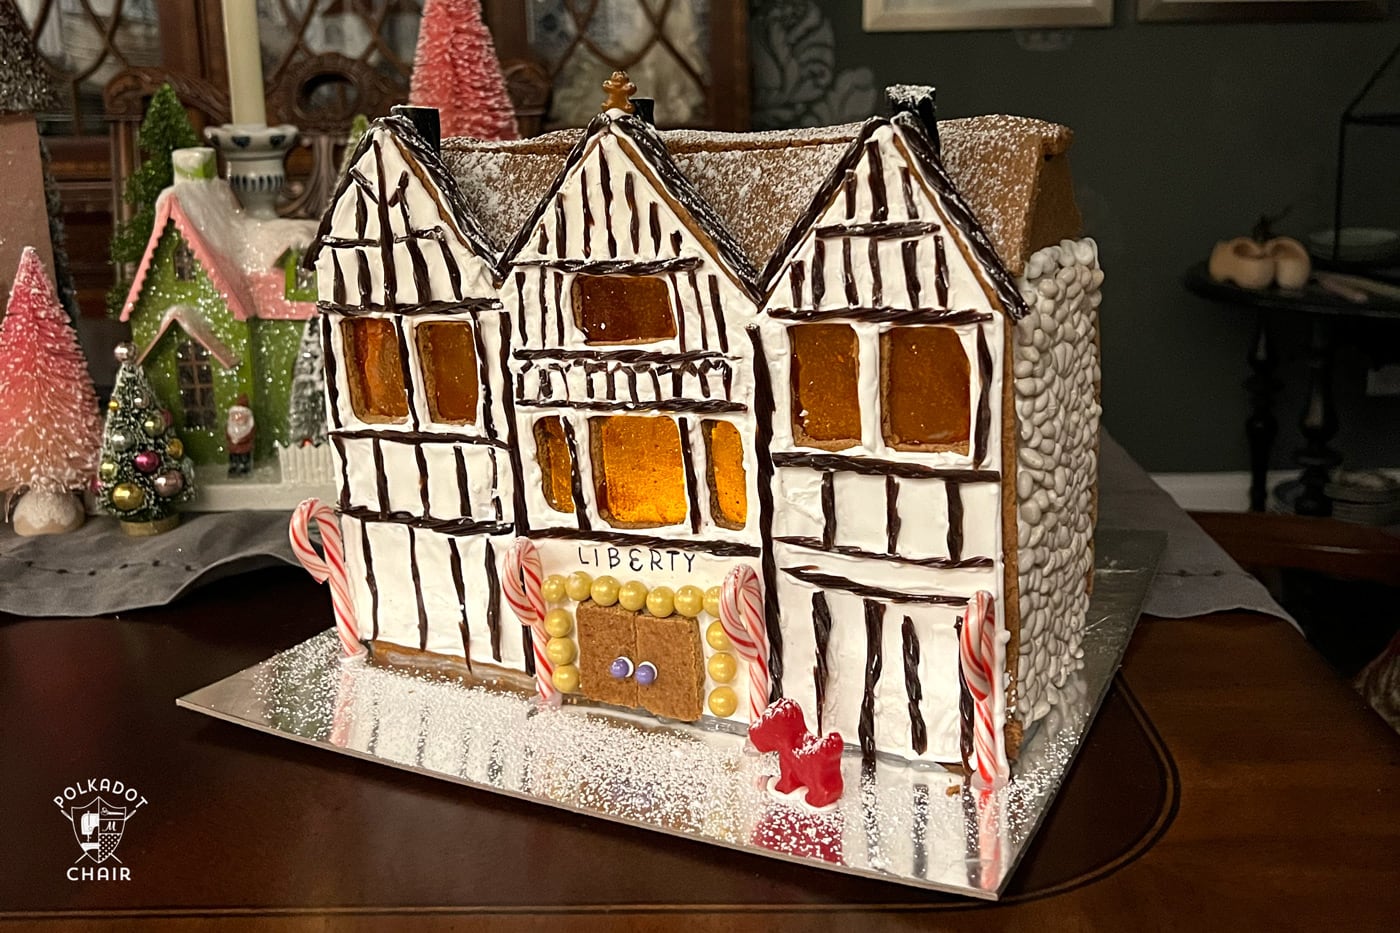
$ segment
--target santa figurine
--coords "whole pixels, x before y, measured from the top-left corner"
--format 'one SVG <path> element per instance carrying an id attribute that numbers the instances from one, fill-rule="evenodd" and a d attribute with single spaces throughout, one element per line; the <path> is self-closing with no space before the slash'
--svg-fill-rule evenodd
<path id="1" fill-rule="evenodd" d="M 226 426 L 226 436 L 229 459 L 228 476 L 245 475 L 250 473 L 256 428 L 253 412 L 249 406 L 246 394 L 240 394 L 228 411 Z"/>

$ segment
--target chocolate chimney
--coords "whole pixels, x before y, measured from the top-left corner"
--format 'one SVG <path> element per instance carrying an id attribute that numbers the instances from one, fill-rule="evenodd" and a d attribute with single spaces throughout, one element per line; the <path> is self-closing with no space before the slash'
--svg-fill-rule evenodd
<path id="1" fill-rule="evenodd" d="M 413 124 L 417 132 L 431 148 L 435 152 L 440 152 L 441 137 L 440 114 L 437 108 L 402 105 L 396 105 L 391 108 L 392 114 L 406 118 Z"/>
<path id="2" fill-rule="evenodd" d="M 940 148 L 937 126 L 935 98 L 936 90 L 932 85 L 894 85 L 886 88 L 886 96 L 894 113 L 907 113 L 917 118 L 923 125 L 936 151 Z"/>
<path id="3" fill-rule="evenodd" d="M 630 99 L 634 109 L 634 115 L 648 124 L 654 127 L 656 125 L 655 120 L 655 100 L 651 98 L 634 97 Z"/>

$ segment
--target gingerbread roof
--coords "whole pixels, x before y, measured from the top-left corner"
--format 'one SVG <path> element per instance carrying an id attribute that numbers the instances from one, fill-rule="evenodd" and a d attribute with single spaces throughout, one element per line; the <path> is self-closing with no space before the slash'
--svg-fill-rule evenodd
<path id="1" fill-rule="evenodd" d="M 677 130 L 655 132 L 671 159 L 731 235 L 754 268 L 766 266 L 786 236 L 811 205 L 821 185 L 861 132 L 862 123 L 826 127 L 744 133 Z M 1074 207 L 1065 155 L 1072 135 L 1065 127 L 1024 117 L 992 116 L 938 121 L 945 174 L 981 226 L 1000 261 L 1012 275 L 1020 275 L 1027 257 L 1036 249 L 1078 233 L 1079 216 Z M 583 130 L 563 130 L 524 140 L 501 142 L 454 139 L 443 141 L 442 161 L 457 181 L 463 199 L 490 238 L 499 242 L 513 241 L 548 194 L 571 151 L 585 135 Z"/>

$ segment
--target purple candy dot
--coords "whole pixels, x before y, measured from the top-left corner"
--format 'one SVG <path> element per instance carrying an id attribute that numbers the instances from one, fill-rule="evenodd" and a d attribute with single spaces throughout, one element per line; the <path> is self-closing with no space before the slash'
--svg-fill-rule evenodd
<path id="1" fill-rule="evenodd" d="M 633 662 L 628 658 L 624 656 L 615 659 L 611 664 L 609 670 L 610 676 L 617 680 L 625 679 L 631 676 L 633 672 Z"/>
<path id="2" fill-rule="evenodd" d="M 637 683 L 642 686 L 649 686 L 655 682 L 657 675 L 657 670 L 654 664 L 648 661 L 644 661 L 637 667 L 635 675 Z"/>

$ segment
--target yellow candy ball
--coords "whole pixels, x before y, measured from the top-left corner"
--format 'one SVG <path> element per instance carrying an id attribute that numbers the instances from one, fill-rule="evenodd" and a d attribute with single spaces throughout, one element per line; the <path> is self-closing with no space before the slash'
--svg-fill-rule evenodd
<path id="1" fill-rule="evenodd" d="M 557 574 L 550 574 L 542 581 L 542 596 L 548 602 L 553 603 L 563 601 L 566 595 L 566 582 L 564 576 Z"/>
<path id="2" fill-rule="evenodd" d="M 649 589 L 640 581 L 632 580 L 622 584 L 618 592 L 618 604 L 628 611 L 639 611 L 646 603 Z"/>
<path id="3" fill-rule="evenodd" d="M 738 701 L 737 695 L 733 689 L 727 686 L 720 686 L 710 693 L 708 699 L 708 705 L 711 712 L 717 717 L 726 718 L 734 714 L 737 709 Z M 559 674 L 556 670 L 556 679 Z"/>
<path id="4" fill-rule="evenodd" d="M 168 439 L 166 446 L 166 451 L 168 455 L 175 458 L 179 458 L 183 457 L 184 449 L 182 441 L 177 437 Z"/>
<path id="5" fill-rule="evenodd" d="M 580 571 L 569 574 L 565 582 L 565 589 L 568 597 L 576 601 L 581 601 L 589 598 L 593 581 L 591 576 L 585 572 Z"/>
<path id="6" fill-rule="evenodd" d="M 709 658 L 707 665 L 709 676 L 718 683 L 728 683 L 733 680 L 737 672 L 737 662 L 733 655 L 728 653 L 717 653 Z"/>
<path id="7" fill-rule="evenodd" d="M 571 639 L 562 637 L 550 638 L 546 646 L 546 654 L 549 659 L 556 667 L 556 673 L 560 667 L 571 664 L 576 657 L 577 651 L 574 643 Z"/>
<path id="8" fill-rule="evenodd" d="M 674 592 L 667 586 L 657 586 L 650 590 L 646 599 L 646 607 L 649 613 L 658 618 L 670 617 L 674 610 Z"/>
<path id="9" fill-rule="evenodd" d="M 108 407 L 109 411 L 116 411 L 120 409 L 120 403 L 116 398 L 109 400 Z"/>
<path id="10" fill-rule="evenodd" d="M 591 587 L 591 598 L 599 606 L 608 607 L 614 605 L 618 600 L 620 585 L 619 581 L 614 577 L 605 575 L 594 580 Z"/>
<path id="11" fill-rule="evenodd" d="M 683 585 L 676 590 L 674 596 L 674 610 L 684 616 L 693 618 L 699 615 L 703 609 L 704 599 L 704 593 L 700 588 L 692 585 Z"/>
<path id="12" fill-rule="evenodd" d="M 557 608 L 548 611 L 544 618 L 544 626 L 547 633 L 556 638 L 567 636 L 573 631 L 573 618 L 567 609 Z"/>
<path id="13" fill-rule="evenodd" d="M 572 693 L 578 689 L 580 676 L 578 668 L 572 664 L 567 664 L 555 668 L 552 677 L 552 681 L 556 689 L 564 693 Z"/>
<path id="14" fill-rule="evenodd" d="M 704 598 L 703 607 L 705 612 L 713 616 L 719 617 L 719 606 L 722 589 L 720 586 L 714 586 L 707 589 L 704 593 Z"/>
<path id="15" fill-rule="evenodd" d="M 717 651 L 728 651 L 733 645 L 725 632 L 720 621 L 714 621 L 708 625 L 705 636 L 707 644 Z"/>

